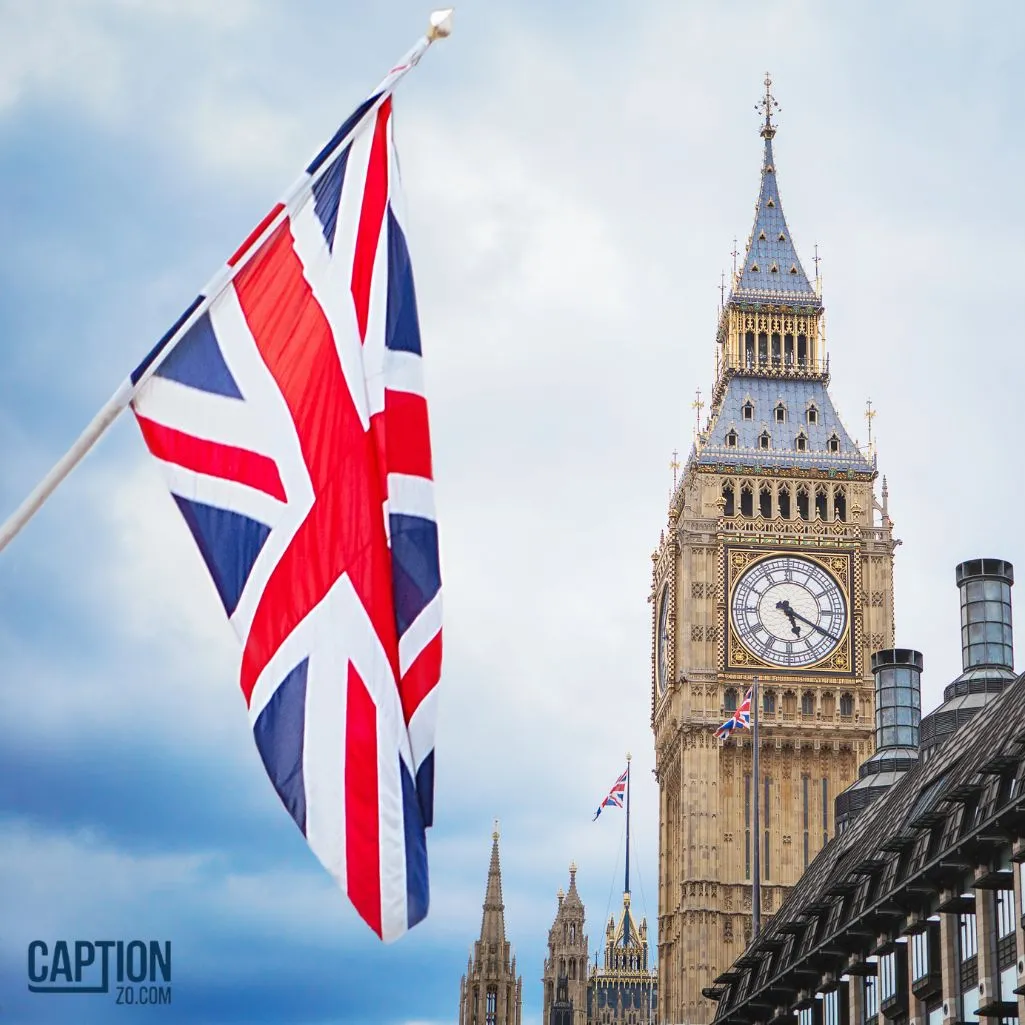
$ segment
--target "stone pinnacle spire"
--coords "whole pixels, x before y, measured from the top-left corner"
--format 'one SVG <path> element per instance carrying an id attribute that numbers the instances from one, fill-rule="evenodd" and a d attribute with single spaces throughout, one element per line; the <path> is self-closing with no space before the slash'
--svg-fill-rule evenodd
<path id="1" fill-rule="evenodd" d="M 504 944 L 506 939 L 500 865 L 498 820 L 496 820 L 492 837 L 493 841 L 482 918 L 481 941 L 487 943 Z"/>

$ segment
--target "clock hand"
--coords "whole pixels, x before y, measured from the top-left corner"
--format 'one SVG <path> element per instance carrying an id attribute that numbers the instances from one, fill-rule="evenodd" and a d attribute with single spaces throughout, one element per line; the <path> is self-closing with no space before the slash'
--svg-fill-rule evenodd
<path id="1" fill-rule="evenodd" d="M 800 636 L 800 628 L 796 625 L 794 612 L 790 606 L 788 601 L 783 600 L 776 603 L 776 608 L 783 611 L 790 621 L 792 630 L 795 636 Z"/>
<path id="2" fill-rule="evenodd" d="M 792 618 L 795 617 L 813 628 L 838 644 L 840 639 L 827 631 L 817 624 L 797 613 L 793 611 L 791 613 Z"/>

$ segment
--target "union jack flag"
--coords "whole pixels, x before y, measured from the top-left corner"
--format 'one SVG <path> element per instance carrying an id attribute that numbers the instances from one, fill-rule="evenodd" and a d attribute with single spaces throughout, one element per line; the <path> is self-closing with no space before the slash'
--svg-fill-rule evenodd
<path id="1" fill-rule="evenodd" d="M 599 806 L 592 821 L 597 820 L 604 807 L 617 807 L 622 808 L 624 803 L 624 796 L 626 791 L 629 769 L 620 776 L 614 784 L 606 797 Z"/>
<path id="2" fill-rule="evenodd" d="M 399 66 L 341 127 L 282 203 L 277 205 L 230 259 L 217 288 L 198 298 L 132 376 L 134 410 L 146 444 L 160 464 L 241 645 L 240 682 L 260 756 L 277 793 L 321 862 L 343 887 L 360 915 L 384 941 L 395 939 L 426 916 L 429 898 L 426 834 L 433 816 L 435 710 L 441 663 L 441 587 L 427 409 L 421 377 L 421 342 L 411 266 L 402 221 L 390 88 L 414 61 Z"/>
<path id="3" fill-rule="evenodd" d="M 716 738 L 727 739 L 734 729 L 751 728 L 752 689 L 749 689 L 743 701 L 733 713 L 732 717 L 720 726 L 715 733 Z"/>

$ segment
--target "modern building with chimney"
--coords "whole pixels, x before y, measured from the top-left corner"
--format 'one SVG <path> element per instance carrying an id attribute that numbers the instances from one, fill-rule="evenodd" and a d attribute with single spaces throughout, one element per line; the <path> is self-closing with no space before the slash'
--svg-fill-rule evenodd
<path id="1" fill-rule="evenodd" d="M 707 998 L 717 1001 L 714 1025 L 959 1025 L 980 1022 L 1016 1025 L 1025 1015 L 1025 678 L 1014 673 L 1011 622 L 1012 566 L 1004 560 L 984 558 L 964 562 L 955 569 L 961 604 L 963 671 L 944 691 L 944 702 L 922 720 L 920 710 L 921 652 L 903 648 L 880 649 L 870 658 L 875 681 L 875 753 L 861 764 L 856 781 L 836 798 L 836 833 L 742 955 L 704 991 Z"/>

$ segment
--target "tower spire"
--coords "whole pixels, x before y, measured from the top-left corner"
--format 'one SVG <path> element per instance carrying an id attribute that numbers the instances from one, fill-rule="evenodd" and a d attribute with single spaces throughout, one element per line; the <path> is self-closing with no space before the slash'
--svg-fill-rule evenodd
<path id="1" fill-rule="evenodd" d="M 755 107 L 763 116 L 760 134 L 764 141 L 761 181 L 753 225 L 743 262 L 739 267 L 729 299 L 747 302 L 756 301 L 813 306 L 821 306 L 821 300 L 809 281 L 794 247 L 781 205 L 774 162 L 772 141 L 778 129 L 772 118 L 780 108 L 771 90 L 772 77 L 767 71 L 765 79 L 765 95 Z"/>
<path id="2" fill-rule="evenodd" d="M 493 841 L 482 918 L 481 941 L 499 944 L 504 944 L 506 939 L 499 850 L 499 824 L 496 818 L 492 835 Z"/>

